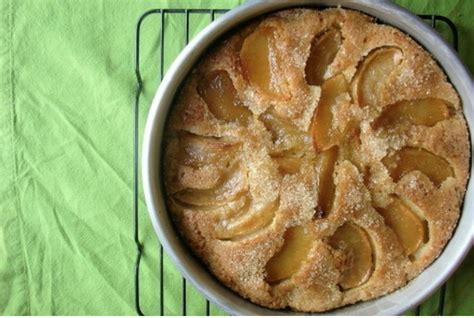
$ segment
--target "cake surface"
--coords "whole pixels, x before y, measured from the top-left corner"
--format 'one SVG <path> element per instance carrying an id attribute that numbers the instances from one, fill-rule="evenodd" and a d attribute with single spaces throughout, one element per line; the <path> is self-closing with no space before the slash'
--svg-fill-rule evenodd
<path id="1" fill-rule="evenodd" d="M 320 312 L 380 296 L 402 287 L 436 259 L 451 236 L 457 222 L 469 172 L 469 136 L 458 95 L 440 68 L 428 53 L 409 37 L 393 27 L 375 23 L 373 18 L 354 11 L 341 9 L 292 9 L 274 13 L 249 23 L 223 38 L 197 63 L 179 90 L 166 127 L 163 170 L 168 209 L 178 230 L 193 252 L 222 283 L 254 303 L 270 308 L 290 308 L 297 311 Z"/>

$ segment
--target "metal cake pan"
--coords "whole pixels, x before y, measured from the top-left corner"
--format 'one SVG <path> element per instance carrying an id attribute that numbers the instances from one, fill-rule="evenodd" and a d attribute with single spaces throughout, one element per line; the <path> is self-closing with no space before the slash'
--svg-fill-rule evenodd
<path id="1" fill-rule="evenodd" d="M 471 133 L 474 128 L 474 86 L 472 76 L 449 45 L 430 27 L 414 14 L 386 0 L 252 0 L 230 11 L 212 23 L 194 38 L 179 55 L 171 66 L 156 93 L 149 112 L 144 133 L 142 153 L 142 172 L 144 192 L 150 217 L 156 232 L 165 250 L 182 273 L 205 297 L 232 315 L 289 315 L 298 313 L 282 310 L 271 310 L 252 303 L 224 286 L 195 258 L 176 232 L 167 211 L 162 182 L 161 162 L 162 142 L 166 118 L 173 102 L 174 96 L 181 83 L 198 59 L 212 43 L 226 32 L 257 16 L 281 9 L 301 6 L 316 7 L 333 7 L 338 6 L 359 11 L 378 18 L 384 23 L 391 25 L 408 34 L 429 51 L 441 66 L 461 97 L 465 116 Z M 452 238 L 438 259 L 406 286 L 390 294 L 368 301 L 358 303 L 321 314 L 323 315 L 398 315 L 420 303 L 444 283 L 454 272 L 474 244 L 474 181 L 470 177 L 461 216 Z M 470 140 L 472 167 L 472 139 Z"/>

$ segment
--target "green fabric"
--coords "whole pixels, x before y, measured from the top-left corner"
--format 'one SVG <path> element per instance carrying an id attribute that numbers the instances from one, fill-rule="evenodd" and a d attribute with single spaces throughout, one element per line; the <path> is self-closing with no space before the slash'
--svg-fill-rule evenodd
<path id="1" fill-rule="evenodd" d="M 238 0 L 195 0 L 177 1 L 149 0 L 126 1 L 106 0 L 99 1 L 71 0 L 0 0 L 0 310 L 0 314 L 65 315 L 134 315 L 133 276 L 135 246 L 132 237 L 132 108 L 136 86 L 134 74 L 134 45 L 135 27 L 139 16 L 148 9 L 161 7 L 230 8 L 240 4 Z M 141 239 L 144 245 L 141 279 L 142 308 L 146 314 L 160 314 L 159 243 L 148 219 L 143 199 L 140 203 Z M 407 1 L 399 2 L 418 13 L 435 13 L 449 16 L 456 22 L 460 31 L 461 56 L 473 71 L 474 63 L 468 52 L 474 48 L 473 2 L 460 0 L 446 1 Z M 148 106 L 159 82 L 159 16 L 148 17 L 143 27 L 142 68 L 145 87 L 141 105 L 141 125 L 145 120 Z M 474 257 L 473 253 L 447 284 L 446 314 L 474 314 L 474 287 Z M 182 280 L 169 258 L 164 256 L 164 313 L 169 315 L 182 314 Z M 184 24 L 183 18 L 166 18 L 165 70 L 184 45 L 184 35 L 179 31 Z M 205 315 L 205 299 L 188 284 L 186 290 L 187 314 Z M 193 16 L 190 21 L 194 34 L 208 23 L 208 16 Z M 433 313 L 438 303 L 437 298 L 431 298 L 422 308 L 422 313 Z M 212 305 L 211 314 L 226 314 Z"/>

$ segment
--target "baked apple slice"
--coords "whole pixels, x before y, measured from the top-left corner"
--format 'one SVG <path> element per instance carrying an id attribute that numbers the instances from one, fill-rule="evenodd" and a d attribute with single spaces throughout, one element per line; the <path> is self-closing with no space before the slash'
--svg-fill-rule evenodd
<path id="1" fill-rule="evenodd" d="M 335 128 L 333 128 L 333 118 L 332 109 L 340 95 L 349 92 L 349 88 L 347 83 L 343 74 L 340 74 L 326 81 L 322 86 L 320 100 L 315 112 L 312 127 L 312 134 L 314 147 L 318 151 L 323 151 L 331 147 L 339 142 L 342 134 Z"/>
<path id="2" fill-rule="evenodd" d="M 183 131 L 179 133 L 180 158 L 178 158 L 183 164 L 197 168 L 209 164 L 217 165 L 226 164 L 234 158 L 236 152 L 239 148 L 241 144 L 222 138 L 210 137 L 197 135 Z"/>
<path id="3" fill-rule="evenodd" d="M 414 125 L 420 125 L 430 127 L 441 121 L 448 119 L 450 116 L 450 108 L 444 100 L 436 98 L 422 98 L 424 99 L 406 100 L 387 106 L 377 119 L 372 124 L 373 129 L 378 129 L 382 127 L 394 127 L 408 123 Z"/>
<path id="4" fill-rule="evenodd" d="M 255 206 L 250 205 L 243 211 L 231 219 L 223 220 L 216 228 L 216 237 L 219 239 L 237 239 L 244 236 L 249 235 L 269 225 L 273 220 L 276 212 L 279 206 L 279 200 Z"/>
<path id="5" fill-rule="evenodd" d="M 273 82 L 276 55 L 276 51 L 274 43 L 274 29 L 271 27 L 259 27 L 244 40 L 240 52 L 240 58 L 244 77 L 261 92 L 268 95 L 278 95 L 278 93 Z"/>
<path id="6" fill-rule="evenodd" d="M 314 241 L 309 229 L 302 226 L 296 226 L 287 229 L 284 235 L 284 243 L 280 250 L 270 259 L 266 265 L 266 281 L 271 284 L 275 284 L 289 278 L 298 271 L 305 260 L 311 248 Z"/>
<path id="7" fill-rule="evenodd" d="M 298 173 L 302 164 L 302 158 L 294 157 L 273 157 L 272 159 L 277 163 L 279 172 L 284 175 L 287 174 L 294 174 Z"/>
<path id="8" fill-rule="evenodd" d="M 321 35 L 317 35 L 313 40 L 311 45 L 310 54 L 306 63 L 305 72 L 306 80 L 309 85 L 315 85 L 319 86 L 323 84 L 324 79 L 323 79 L 328 67 L 334 59 L 342 43 L 342 36 L 339 29 L 330 29 Z"/>
<path id="9" fill-rule="evenodd" d="M 223 70 L 217 70 L 211 72 L 204 77 L 198 86 L 198 92 L 206 103 L 210 111 L 217 119 L 230 122 L 231 121 L 236 121 L 245 126 L 251 116 L 251 113 L 249 109 L 243 105 L 238 97 L 237 92 L 228 73 Z"/>
<path id="10" fill-rule="evenodd" d="M 293 152 L 297 152 L 303 149 L 305 145 L 305 134 L 302 132 L 294 125 L 280 117 L 275 114 L 271 108 L 260 116 L 260 120 L 264 123 L 265 127 L 269 130 L 272 136 L 272 140 L 279 151 L 285 151 L 292 150 Z"/>
<path id="11" fill-rule="evenodd" d="M 226 204 L 235 200 L 246 191 L 246 188 L 242 185 L 245 181 L 244 173 L 235 165 L 234 167 L 224 172 L 216 186 L 211 189 L 185 189 L 177 192 L 173 195 L 178 201 L 187 205 L 198 207 L 220 206 Z"/>
<path id="12" fill-rule="evenodd" d="M 327 216 L 330 212 L 332 208 L 334 200 L 335 194 L 335 186 L 333 176 L 335 164 L 337 160 L 338 154 L 338 147 L 334 146 L 320 154 L 317 160 L 318 180 L 318 194 L 317 215 L 321 217 Z"/>
<path id="13" fill-rule="evenodd" d="M 428 236 L 426 223 L 407 206 L 401 199 L 394 197 L 392 203 L 383 209 L 378 209 L 379 213 L 384 217 L 385 222 L 395 233 L 398 237 L 405 251 L 406 255 L 410 255 L 416 252 Z"/>
<path id="14" fill-rule="evenodd" d="M 397 67 L 401 63 L 403 56 L 402 52 L 399 48 L 391 47 L 384 47 L 373 51 L 367 56 L 360 67 L 356 76 L 353 88 L 354 90 L 353 95 L 357 96 L 357 100 L 360 106 L 369 105 L 377 105 L 380 93 L 386 82 L 386 80 L 389 76 Z"/>
<path id="15" fill-rule="evenodd" d="M 335 249 L 342 251 L 345 256 L 345 264 L 340 283 L 340 286 L 345 290 L 357 287 L 366 282 L 370 277 L 372 273 L 374 265 L 373 264 L 372 247 L 368 236 L 364 230 L 357 225 L 347 222 L 336 230 L 336 231 L 330 239 L 329 244 Z"/>
<path id="16" fill-rule="evenodd" d="M 409 171 L 417 170 L 424 174 L 438 187 L 442 184 L 441 183 L 449 177 L 453 177 L 454 173 L 453 169 L 447 160 L 428 151 L 428 150 L 421 148 L 409 147 L 405 147 L 384 158 L 383 157 L 382 162 L 387 169 L 394 182 L 398 182 L 405 174 L 411 172 Z"/>

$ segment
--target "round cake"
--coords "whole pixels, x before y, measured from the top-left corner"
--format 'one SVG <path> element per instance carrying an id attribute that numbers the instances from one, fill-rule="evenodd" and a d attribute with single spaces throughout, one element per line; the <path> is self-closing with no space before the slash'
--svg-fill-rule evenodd
<path id="1" fill-rule="evenodd" d="M 253 21 L 220 39 L 194 67 L 178 91 L 165 130 L 163 173 L 168 207 L 177 228 L 192 251 L 222 283 L 252 302 L 270 308 L 289 308 L 296 311 L 320 312 L 380 296 L 402 287 L 436 259 L 450 238 L 458 220 L 469 171 L 470 146 L 468 132 L 458 95 L 430 54 L 404 33 L 358 12 L 341 9 L 292 9 L 274 13 Z"/>

